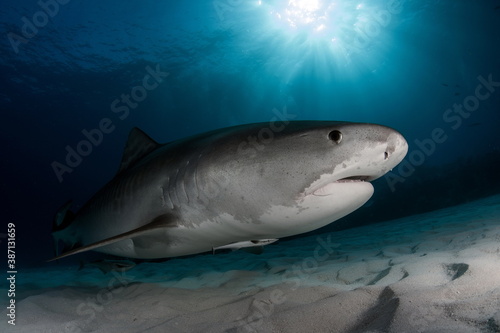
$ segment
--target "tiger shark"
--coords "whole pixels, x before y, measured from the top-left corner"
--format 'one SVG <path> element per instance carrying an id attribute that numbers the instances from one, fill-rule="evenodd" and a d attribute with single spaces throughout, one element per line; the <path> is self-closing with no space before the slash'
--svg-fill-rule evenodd
<path id="1" fill-rule="evenodd" d="M 382 176 L 401 162 L 408 150 L 407 142 L 401 134 L 391 128 L 376 124 L 324 121 L 288 121 L 278 126 L 274 123 L 256 123 L 217 130 L 160 145 L 136 127 L 131 131 L 117 175 L 91 198 L 76 214 L 70 210 L 71 202 L 62 207 L 55 217 L 53 235 L 56 246 L 56 256 L 53 260 L 89 250 L 130 258 L 145 259 L 167 258 L 213 251 L 219 248 L 236 248 L 270 243 L 278 239 L 315 230 L 341 218 L 359 208 L 372 196 L 374 189 L 370 182 Z M 58 252 L 62 242 L 63 254 Z"/>

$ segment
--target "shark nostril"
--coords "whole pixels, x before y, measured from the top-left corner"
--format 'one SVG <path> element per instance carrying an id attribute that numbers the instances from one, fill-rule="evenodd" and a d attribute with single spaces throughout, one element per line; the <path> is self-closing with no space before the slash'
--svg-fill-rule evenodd
<path id="1" fill-rule="evenodd" d="M 389 154 L 386 150 L 386 152 L 384 152 L 384 160 L 387 160 L 389 158 Z"/>

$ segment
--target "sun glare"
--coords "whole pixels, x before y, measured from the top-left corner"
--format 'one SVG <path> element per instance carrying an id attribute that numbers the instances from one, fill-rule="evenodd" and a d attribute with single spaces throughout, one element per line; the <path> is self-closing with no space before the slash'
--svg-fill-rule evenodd
<path id="1" fill-rule="evenodd" d="M 323 24 L 322 21 L 324 21 L 326 17 L 324 15 L 323 4 L 318 0 L 289 0 L 283 8 L 279 8 L 275 10 L 276 17 L 281 20 L 282 19 L 292 28 L 311 28 L 316 29 Z"/>
<path id="2" fill-rule="evenodd" d="M 284 38 L 289 40 L 290 45 L 295 44 L 297 50 L 304 52 L 309 46 L 310 52 L 325 52 L 329 50 L 340 63 L 353 60 L 360 61 L 373 61 L 378 53 L 392 21 L 398 16 L 402 8 L 396 4 L 378 4 L 352 0 L 261 0 L 260 7 L 266 10 L 269 20 L 269 29 L 274 35 L 279 34 Z"/>

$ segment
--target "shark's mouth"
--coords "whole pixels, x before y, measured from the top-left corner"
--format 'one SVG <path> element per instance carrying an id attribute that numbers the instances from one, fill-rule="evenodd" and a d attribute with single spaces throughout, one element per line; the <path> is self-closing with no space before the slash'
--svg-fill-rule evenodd
<path id="1" fill-rule="evenodd" d="M 323 196 L 328 196 L 337 192 L 338 194 L 339 186 L 344 185 L 351 184 L 355 186 L 365 183 L 365 184 L 360 186 L 373 186 L 368 183 L 378 177 L 362 175 L 357 176 L 351 176 L 335 180 L 327 181 L 314 187 L 306 191 L 306 195 Z"/>
<path id="2" fill-rule="evenodd" d="M 373 177 L 367 176 L 350 176 L 352 177 L 348 177 L 340 179 L 332 183 L 338 183 L 357 182 L 368 181 Z"/>

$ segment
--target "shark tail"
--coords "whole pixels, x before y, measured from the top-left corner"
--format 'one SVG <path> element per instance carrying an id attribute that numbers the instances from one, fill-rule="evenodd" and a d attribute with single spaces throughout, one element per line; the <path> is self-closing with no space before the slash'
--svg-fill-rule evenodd
<path id="1" fill-rule="evenodd" d="M 75 218 L 75 214 L 70 210 L 72 203 L 71 199 L 59 209 L 54 218 L 52 229 L 52 234 L 54 241 L 54 251 L 56 256 L 62 252 L 68 250 L 68 243 L 66 245 L 66 240 L 68 232 L 69 227 Z M 60 242 L 64 243 L 62 249 L 60 247 Z M 73 248 L 73 244 L 69 247 L 69 248 Z"/>

